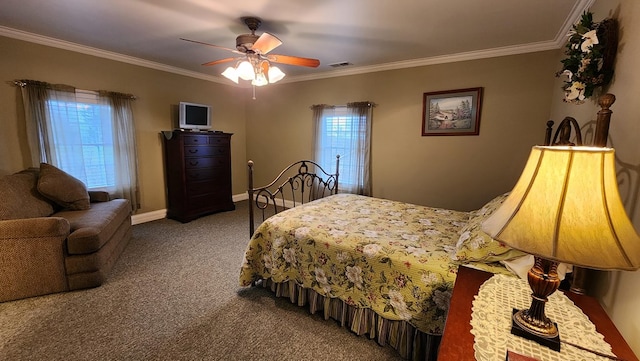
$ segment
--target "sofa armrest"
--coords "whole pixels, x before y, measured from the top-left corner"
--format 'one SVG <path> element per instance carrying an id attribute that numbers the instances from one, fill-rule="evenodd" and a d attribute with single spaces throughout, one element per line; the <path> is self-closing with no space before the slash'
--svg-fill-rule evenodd
<path id="1" fill-rule="evenodd" d="M 11 240 L 22 240 L 48 238 L 58 238 L 62 237 L 63 240 L 67 238 L 70 232 L 70 224 L 65 218 L 59 217 L 39 217 L 34 218 L 7 220 L 0 221 L 0 242 Z M 0 248 L 4 245 L 0 243 Z"/>
<path id="2" fill-rule="evenodd" d="M 3 281 L 3 285 L 0 289 L 0 302 L 41 295 L 68 290 L 64 259 L 65 255 L 65 241 L 69 234 L 70 226 L 66 219 L 58 217 L 43 217 L 39 218 L 8 220 L 0 221 L 0 277 Z"/>
<path id="3" fill-rule="evenodd" d="M 88 191 L 91 203 L 98 202 L 106 202 L 111 200 L 111 198 L 108 192 L 104 191 Z"/>

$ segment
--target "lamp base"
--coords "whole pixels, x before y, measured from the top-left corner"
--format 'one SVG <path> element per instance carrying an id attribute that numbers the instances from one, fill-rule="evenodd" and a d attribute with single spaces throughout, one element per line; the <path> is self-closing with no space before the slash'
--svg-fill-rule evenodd
<path id="1" fill-rule="evenodd" d="M 559 352 L 561 348 L 560 339 L 559 334 L 554 337 L 544 337 L 530 332 L 523 328 L 514 321 L 512 316 L 512 324 L 511 333 L 518 336 L 531 340 L 538 343 L 551 349 Z M 512 314 L 515 315 L 519 310 L 513 308 Z M 554 325 L 558 326 L 554 321 Z"/>

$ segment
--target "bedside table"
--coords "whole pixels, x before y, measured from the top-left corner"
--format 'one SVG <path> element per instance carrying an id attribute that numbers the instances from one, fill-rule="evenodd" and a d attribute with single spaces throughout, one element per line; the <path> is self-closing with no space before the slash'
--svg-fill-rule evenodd
<path id="1" fill-rule="evenodd" d="M 443 335 L 439 348 L 438 361 L 446 361 L 475 360 L 474 353 L 474 337 L 471 333 L 471 311 L 473 299 L 482 284 L 493 275 L 490 273 L 466 267 L 460 266 L 457 274 Z M 618 357 L 628 361 L 638 361 L 638 359 L 596 299 L 592 297 L 566 292 L 566 296 L 587 315 L 596 328 L 596 330 L 604 336 L 606 342 L 610 344 L 613 351 Z"/>

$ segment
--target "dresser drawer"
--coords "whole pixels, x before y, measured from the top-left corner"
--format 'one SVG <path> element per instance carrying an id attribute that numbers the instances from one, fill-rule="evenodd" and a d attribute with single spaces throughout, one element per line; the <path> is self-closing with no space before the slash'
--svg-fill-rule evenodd
<path id="1" fill-rule="evenodd" d="M 186 182 L 196 181 L 200 181 L 209 180 L 219 176 L 221 170 L 214 168 L 195 168 L 193 169 L 186 169 L 185 172 Z"/>
<path id="2" fill-rule="evenodd" d="M 194 182 L 189 182 L 187 185 L 187 194 L 189 197 L 202 195 L 216 193 L 222 193 L 227 192 L 228 188 L 230 188 L 230 184 L 227 180 L 220 178 L 216 178 L 210 180 Z"/>
<path id="3" fill-rule="evenodd" d="M 229 147 L 205 146 L 185 146 L 185 157 L 193 157 L 210 156 L 214 156 L 218 155 L 220 156 L 229 154 Z"/>
<path id="4" fill-rule="evenodd" d="M 198 158 L 194 157 L 192 158 L 185 158 L 185 168 L 189 169 L 196 168 L 224 167 L 229 165 L 227 157 L 202 157 Z"/>
<path id="5" fill-rule="evenodd" d="M 183 136 L 183 143 L 186 145 L 207 145 L 209 142 L 209 137 L 205 135 L 187 135 Z"/>
<path id="6" fill-rule="evenodd" d="M 228 147 L 230 143 L 230 138 L 225 136 L 210 136 L 209 139 L 208 144 L 213 145 L 217 145 L 221 146 Z"/>
<path id="7" fill-rule="evenodd" d="M 230 138 L 225 136 L 205 135 L 186 135 L 182 138 L 185 145 L 215 145 L 228 146 L 230 143 Z"/>
<path id="8" fill-rule="evenodd" d="M 220 204 L 224 204 L 229 201 L 230 197 L 223 192 L 216 192 L 208 194 L 199 196 L 193 196 L 188 198 L 189 207 L 193 210 L 200 210 L 209 208 L 213 205 Z"/>

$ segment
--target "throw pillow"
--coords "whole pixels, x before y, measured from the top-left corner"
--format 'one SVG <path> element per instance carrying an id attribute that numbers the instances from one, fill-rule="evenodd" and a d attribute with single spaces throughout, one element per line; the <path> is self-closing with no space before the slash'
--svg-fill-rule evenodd
<path id="1" fill-rule="evenodd" d="M 40 168 L 40 175 L 37 187 L 38 191 L 44 196 L 65 209 L 72 210 L 85 210 L 90 208 L 90 201 L 88 192 L 85 184 L 81 181 L 60 169 L 52 165 L 45 163 L 41 163 Z"/>
<path id="2" fill-rule="evenodd" d="M 483 221 L 490 216 L 497 210 L 507 197 L 508 192 L 495 198 L 486 204 L 479 210 L 471 212 L 470 219 L 467 225 L 461 229 L 460 236 L 456 246 L 456 252 L 454 259 L 461 263 L 474 262 L 491 263 L 526 255 L 526 253 L 509 247 L 495 240 L 481 230 L 481 226 Z"/>
<path id="3" fill-rule="evenodd" d="M 37 178 L 34 173 L 21 173 L 14 174 L 0 177 L 0 220 L 21 219 L 26 218 L 47 217 L 54 213 L 53 205 L 36 190 Z"/>

